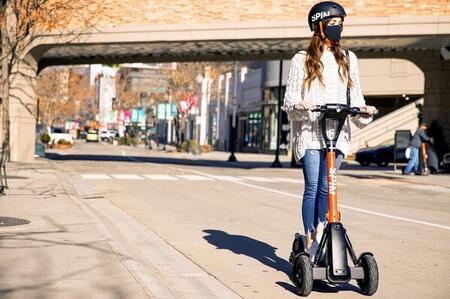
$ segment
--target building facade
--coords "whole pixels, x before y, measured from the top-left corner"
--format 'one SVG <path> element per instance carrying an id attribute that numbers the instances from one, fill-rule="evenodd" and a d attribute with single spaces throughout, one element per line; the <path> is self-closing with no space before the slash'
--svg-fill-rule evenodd
<path id="1" fill-rule="evenodd" d="M 290 60 L 272 61 L 250 62 L 240 69 L 238 82 L 236 122 L 237 126 L 236 147 L 237 151 L 244 152 L 271 153 L 277 149 L 278 127 L 278 109 L 280 99 L 282 104 L 289 68 Z M 417 66 L 407 60 L 397 59 L 360 59 L 359 63 L 361 84 L 366 103 L 377 107 L 379 113 L 375 118 L 380 118 L 424 96 L 424 74 Z M 280 151 L 287 151 L 290 147 L 290 126 L 286 113 L 282 111 L 282 117 L 280 143 Z M 221 143 L 229 145 L 222 150 L 230 150 L 230 128 L 232 120 L 232 107 L 223 103 L 221 108 L 226 111 L 227 115 L 225 119 L 227 123 L 222 125 L 226 128 L 225 138 Z M 386 135 L 386 139 L 393 138 L 396 128 L 392 128 L 391 132 Z M 211 118 L 214 123 L 215 116 L 211 114 Z M 233 89 L 233 80 L 231 80 L 231 90 Z M 231 91 L 229 91 L 229 97 L 232 97 Z M 417 114 L 421 113 L 418 108 Z"/>

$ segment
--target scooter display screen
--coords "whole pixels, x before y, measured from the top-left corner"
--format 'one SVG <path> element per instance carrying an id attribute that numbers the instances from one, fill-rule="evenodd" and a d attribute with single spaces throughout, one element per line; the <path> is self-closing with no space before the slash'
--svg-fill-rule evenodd
<path id="1" fill-rule="evenodd" d="M 326 136 L 328 140 L 335 140 L 336 136 L 338 133 L 339 120 L 337 119 L 332 118 L 328 118 L 326 119 L 325 120 L 325 124 Z"/>

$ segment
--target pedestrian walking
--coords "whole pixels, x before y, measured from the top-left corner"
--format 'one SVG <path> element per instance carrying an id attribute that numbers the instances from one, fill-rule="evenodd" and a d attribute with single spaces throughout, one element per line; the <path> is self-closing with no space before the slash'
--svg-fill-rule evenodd
<path id="1" fill-rule="evenodd" d="M 408 151 L 409 149 L 409 159 L 406 167 L 403 172 L 404 175 L 413 175 L 419 173 L 419 151 L 421 148 L 423 142 L 431 141 L 431 138 L 426 135 L 425 131 L 427 128 L 427 123 L 421 123 L 416 131 L 412 137 L 410 141 Z"/>
<path id="2" fill-rule="evenodd" d="M 314 33 L 310 41 L 308 48 L 297 53 L 291 60 L 284 101 L 284 107 L 292 123 L 293 151 L 296 161 L 302 161 L 305 184 L 302 205 L 302 217 L 308 247 L 311 252 L 313 247 L 317 248 L 317 243 L 320 239 L 325 225 L 325 215 L 328 209 L 327 168 L 326 151 L 319 124 L 319 114 L 309 111 L 316 105 L 322 105 L 328 103 L 338 103 L 347 104 L 365 109 L 367 115 L 358 115 L 351 119 L 359 127 L 363 127 L 372 121 L 375 107 L 366 105 L 361 89 L 357 59 L 354 53 L 350 51 L 344 51 L 340 43 L 344 20 L 346 13 L 343 7 L 335 2 L 322 2 L 313 6 L 309 12 L 308 21 L 310 28 Z M 350 123 L 346 122 L 337 141 L 337 166 L 338 170 L 344 156 L 348 152 L 350 140 Z"/>
<path id="3" fill-rule="evenodd" d="M 147 130 L 146 134 L 147 136 L 147 145 L 149 150 L 152 150 L 152 134 L 151 130 Z"/>

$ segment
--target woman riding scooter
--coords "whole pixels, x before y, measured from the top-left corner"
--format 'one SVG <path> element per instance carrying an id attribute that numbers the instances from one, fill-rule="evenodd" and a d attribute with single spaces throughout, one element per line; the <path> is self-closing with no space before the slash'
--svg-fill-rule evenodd
<path id="1" fill-rule="evenodd" d="M 375 107 L 366 105 L 361 89 L 357 59 L 354 53 L 344 51 L 341 46 L 341 34 L 346 13 L 343 7 L 337 3 L 328 1 L 316 4 L 311 8 L 308 18 L 310 29 L 314 32 L 308 48 L 297 53 L 291 61 L 284 100 L 284 106 L 293 125 L 293 151 L 296 160 L 302 162 L 305 185 L 302 206 L 302 214 L 307 250 L 313 258 L 324 229 L 325 215 L 328 209 L 327 166 L 326 151 L 319 124 L 319 114 L 311 112 L 313 106 L 331 103 L 345 103 L 365 110 L 367 114 L 353 117 L 352 121 L 359 127 L 363 127 L 372 121 Z M 348 150 L 350 141 L 350 124 L 346 122 L 337 141 L 337 169 Z"/>

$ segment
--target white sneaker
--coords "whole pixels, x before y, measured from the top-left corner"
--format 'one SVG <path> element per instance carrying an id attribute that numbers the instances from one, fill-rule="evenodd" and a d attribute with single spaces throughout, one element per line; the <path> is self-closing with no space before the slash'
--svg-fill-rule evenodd
<path id="1" fill-rule="evenodd" d="M 324 229 L 325 224 L 323 223 L 319 223 L 316 229 L 316 239 L 319 244 L 321 240 L 321 239 L 323 235 Z"/>
<path id="2" fill-rule="evenodd" d="M 315 241 L 307 248 L 306 252 L 310 255 L 311 261 L 313 261 L 316 255 L 319 245 L 317 241 Z"/>

